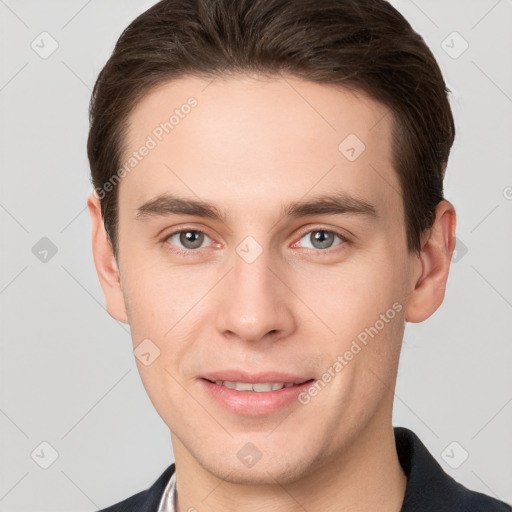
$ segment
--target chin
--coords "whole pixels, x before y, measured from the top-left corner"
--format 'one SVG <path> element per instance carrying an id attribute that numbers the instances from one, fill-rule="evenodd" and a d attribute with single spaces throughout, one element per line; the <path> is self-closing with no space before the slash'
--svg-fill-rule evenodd
<path id="1" fill-rule="evenodd" d="M 223 456 L 208 457 L 200 456 L 195 458 L 203 469 L 218 478 L 233 484 L 250 485 L 273 485 L 277 483 L 284 485 L 293 483 L 308 475 L 316 464 L 318 458 L 312 454 L 300 453 L 286 450 L 282 454 L 276 450 L 271 455 L 261 454 L 261 458 L 251 465 L 243 464 L 244 452 L 239 456 L 242 461 L 237 457 L 226 458 L 225 451 Z"/>

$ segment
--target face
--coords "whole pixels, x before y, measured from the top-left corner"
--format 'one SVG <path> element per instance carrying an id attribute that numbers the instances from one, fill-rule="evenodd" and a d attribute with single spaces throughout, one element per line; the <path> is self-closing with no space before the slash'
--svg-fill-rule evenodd
<path id="1" fill-rule="evenodd" d="M 208 81 L 188 77 L 163 85 L 146 96 L 132 112 L 124 162 L 129 164 L 119 185 L 119 289 L 112 287 L 106 294 L 119 294 L 108 309 L 114 317 L 129 322 L 141 378 L 156 409 L 170 429 L 176 459 L 193 461 L 214 475 L 240 484 L 295 480 L 345 454 L 363 433 L 376 433 L 391 418 L 392 398 L 408 301 L 418 279 L 419 259 L 407 251 L 403 208 L 399 182 L 392 165 L 391 144 L 392 117 L 385 107 L 360 93 L 285 77 L 271 79 L 242 76 Z"/>

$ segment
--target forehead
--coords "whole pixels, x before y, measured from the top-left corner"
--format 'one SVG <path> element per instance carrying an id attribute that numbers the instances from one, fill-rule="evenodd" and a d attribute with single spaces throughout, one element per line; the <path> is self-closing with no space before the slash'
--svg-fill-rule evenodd
<path id="1" fill-rule="evenodd" d="M 230 199 L 244 206 L 248 198 L 257 201 L 269 201 L 279 198 L 292 200 L 312 190 L 319 193 L 335 186 L 378 203 L 397 203 L 399 186 L 396 174 L 392 166 L 391 142 L 392 116 L 386 107 L 361 92 L 303 80 L 291 76 L 265 77 L 240 75 L 206 80 L 195 77 L 186 77 L 160 85 L 141 99 L 129 117 L 122 165 L 132 160 L 119 187 L 128 190 L 132 203 L 145 201 L 161 193 L 169 192 L 210 198 L 212 190 L 219 201 Z M 145 146 L 151 148 L 134 157 Z"/>

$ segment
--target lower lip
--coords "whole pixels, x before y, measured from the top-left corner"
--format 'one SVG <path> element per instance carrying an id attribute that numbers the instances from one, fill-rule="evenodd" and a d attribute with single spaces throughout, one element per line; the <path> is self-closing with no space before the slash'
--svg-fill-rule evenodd
<path id="1" fill-rule="evenodd" d="M 222 405 L 235 413 L 249 416 L 266 415 L 273 413 L 294 402 L 298 403 L 298 396 L 315 381 L 311 380 L 299 385 L 268 392 L 242 391 L 238 391 L 209 381 L 201 378 L 199 381 L 209 395 Z"/>

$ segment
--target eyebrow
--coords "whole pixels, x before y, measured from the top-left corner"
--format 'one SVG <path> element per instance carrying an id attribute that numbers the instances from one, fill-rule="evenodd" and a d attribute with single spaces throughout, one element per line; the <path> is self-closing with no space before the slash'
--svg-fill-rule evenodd
<path id="1" fill-rule="evenodd" d="M 281 217 L 299 218 L 317 215 L 334 215 L 353 214 L 374 219 L 378 218 L 378 212 L 375 206 L 367 201 L 344 193 L 335 193 L 315 197 L 311 199 L 292 202 L 281 207 Z M 225 223 L 228 216 L 225 210 L 219 208 L 213 204 L 205 201 L 189 198 L 178 197 L 172 194 L 164 194 L 146 202 L 137 209 L 136 219 L 143 220 L 153 217 L 163 217 L 171 215 L 187 215 L 207 218 L 220 221 Z"/>

